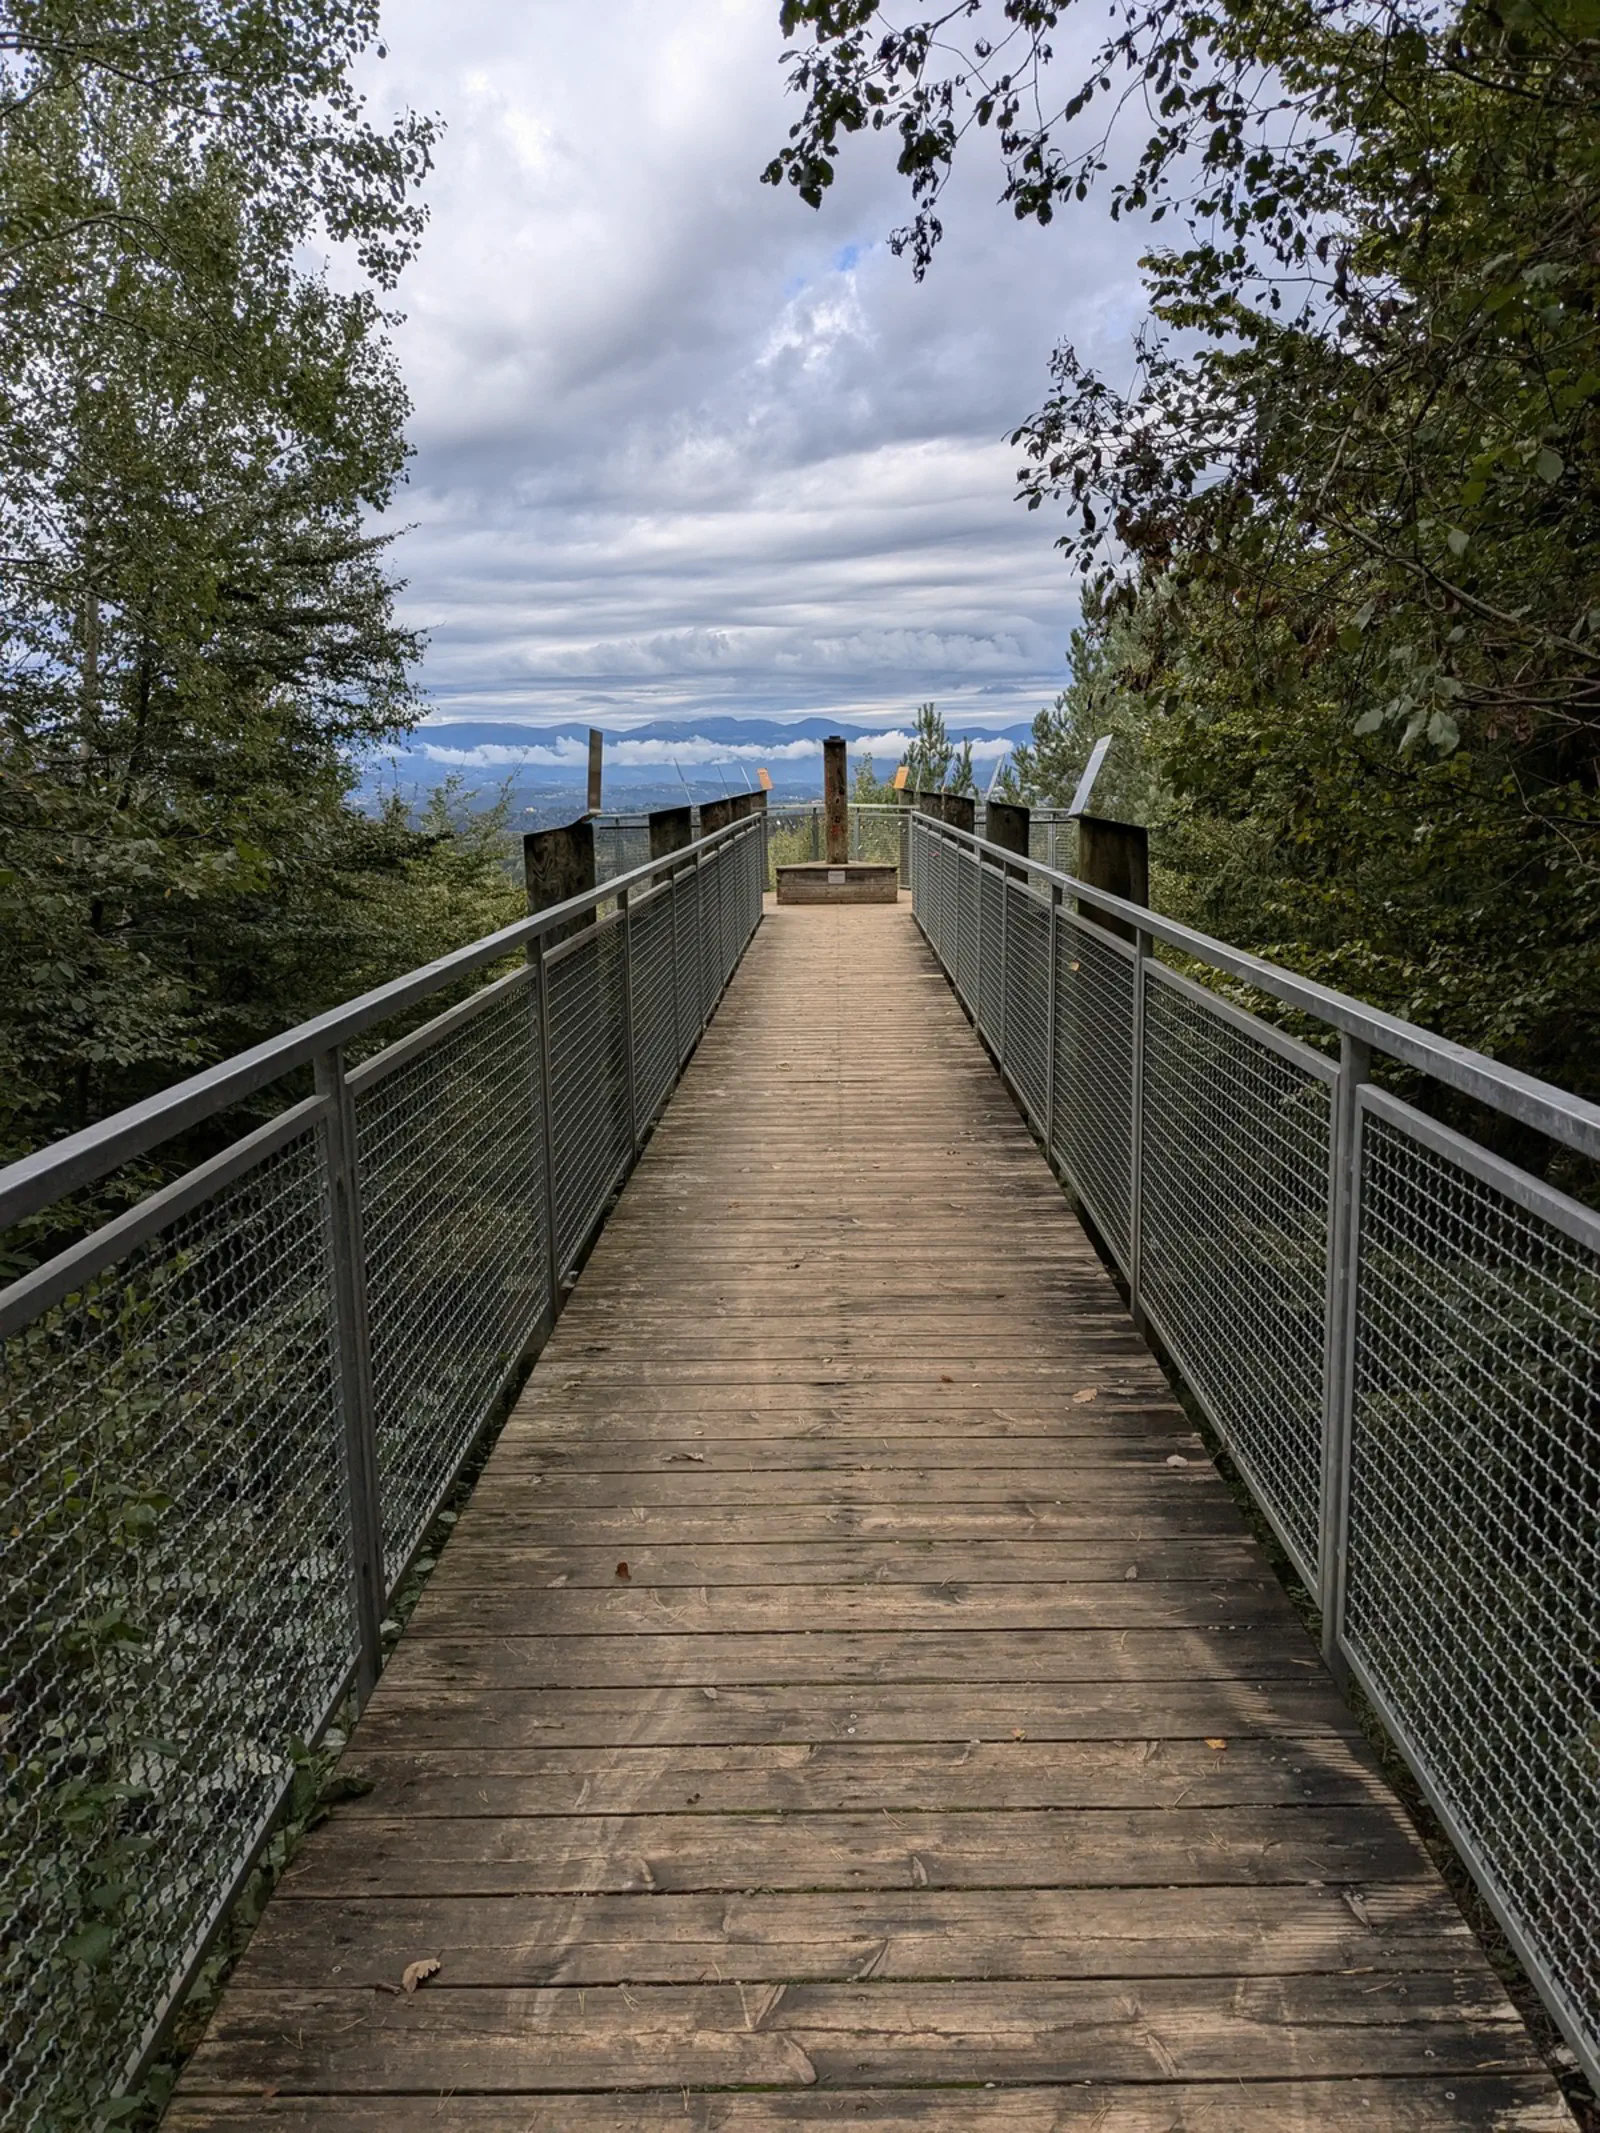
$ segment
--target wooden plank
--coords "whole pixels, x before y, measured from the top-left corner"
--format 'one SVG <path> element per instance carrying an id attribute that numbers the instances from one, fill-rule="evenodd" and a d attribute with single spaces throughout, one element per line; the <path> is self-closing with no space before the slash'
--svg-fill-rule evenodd
<path id="1" fill-rule="evenodd" d="M 849 1741 L 506 1750 L 489 1744 L 470 1752 L 362 1754 L 353 1766 L 372 1790 L 338 1810 L 348 1817 L 450 1817 L 694 1812 L 1037 1809 L 1322 1804 L 1389 1800 L 1369 1757 L 1340 1740 L 1313 1743 L 1244 1737 L 1213 1748 L 1203 1739 L 1059 1743 L 1017 1742 L 907 1743 L 889 1758 L 874 1744 Z"/>
<path id="2" fill-rule="evenodd" d="M 886 2083 L 1234 2080 L 1281 2075 L 1286 2034 L 1293 2034 L 1297 2073 L 1406 2076 L 1529 2069 L 1537 2064 L 1523 2028 L 1494 1981 L 1418 1974 L 1404 1980 L 1341 1975 L 1232 1980 L 1223 1992 L 1210 1979 L 831 1984 L 656 1986 L 480 1991 L 424 1990 L 406 1999 L 367 1992 L 266 1991 L 229 1993 L 190 2070 L 194 2090 L 260 2087 L 257 2068 L 269 2052 L 279 2090 L 527 2092 L 658 2087 L 667 2066 L 688 2086 L 751 2085 L 801 2087 Z"/>
<path id="3" fill-rule="evenodd" d="M 1338 1806 L 971 1812 L 770 1813 L 519 1817 L 482 1813 L 468 1818 L 336 1817 L 285 1878 L 285 1887 L 331 1897 L 368 1896 L 376 1889 L 412 1896 L 500 1896 L 517 1894 L 819 1888 L 1102 1887 L 1151 1882 L 1167 1887 L 1316 1881 L 1355 1884 L 1427 1872 L 1426 1856 L 1396 1805 L 1371 1798 Z"/>
<path id="4" fill-rule="evenodd" d="M 745 1635 L 739 1634 L 464 1638 L 407 1638 L 390 1663 L 388 1676 L 397 1686 L 520 1689 L 615 1685 L 973 1682 L 994 1693 L 1022 1683 L 1235 1679 L 1245 1668 L 1257 1679 L 1315 1675 L 1318 1663 L 1299 1625 L 1278 1629 L 1218 1623 L 1201 1630 L 936 1631 Z"/>
<path id="5" fill-rule="evenodd" d="M 619 1501 L 646 1506 L 696 1506 L 714 1504 L 770 1509 L 789 1504 L 877 1507 L 889 1489 L 920 1504 L 1040 1501 L 1058 1508 L 1068 1504 L 1161 1508 L 1171 1501 L 1214 1495 L 1227 1504 L 1237 1528 L 1238 1518 L 1212 1465 L 1192 1459 L 1184 1470 L 1169 1468 L 1160 1454 L 1128 1461 L 1124 1468 L 1021 1467 L 971 1471 L 920 1466 L 894 1469 L 892 1484 L 882 1463 L 864 1472 L 779 1468 L 758 1473 L 725 1474 L 689 1468 L 637 1473 L 626 1478 L 563 1472 L 539 1473 L 514 1464 L 514 1450 L 497 1475 L 497 1500 L 502 1507 L 517 1508 L 538 1494 L 541 1504 L 576 1511 L 610 1507 Z"/>
<path id="6" fill-rule="evenodd" d="M 614 1576 L 609 1588 L 573 1588 L 506 1581 L 489 1590 L 454 1580 L 425 1595 L 411 1622 L 417 1638 L 744 1635 L 851 1633 L 871 1629 L 892 1635 L 917 1630 L 980 1632 L 1207 1628 L 1224 1619 L 1230 1627 L 1275 1627 L 1292 1635 L 1299 1626 L 1281 1585 L 1269 1578 L 1164 1583 L 1123 1578 L 1079 1585 L 930 1583 L 926 1584 L 756 1585 L 710 1588 L 636 1586 Z"/>
<path id="7" fill-rule="evenodd" d="M 386 1675 L 361 1724 L 360 1746 L 474 1753 L 488 1745 L 504 1750 L 556 1742 L 600 1746 L 659 1741 L 692 1744 L 856 1740 L 892 1743 L 1013 1739 L 1017 1731 L 1033 1741 L 1356 1737 L 1357 1723 L 1325 1678 L 1309 1670 L 1297 1680 L 1255 1681 L 1236 1675 L 1206 1681 L 1075 1684 L 1069 1699 L 1052 1685 L 1006 1684 L 1002 1689 L 948 1685 L 792 1686 L 719 1684 L 710 1696 L 704 1687 L 663 1685 L 518 1691 L 410 1687 Z"/>
<path id="8" fill-rule="evenodd" d="M 237 1973 L 242 1989 L 353 1989 L 392 1986 L 421 1949 L 438 1958 L 451 1989 L 570 1985 L 940 1978 L 948 1975 L 955 1950 L 965 1974 L 983 1978 L 1220 1977 L 1451 1969 L 1470 1953 L 1470 1931 L 1442 1888 L 1410 1883 L 1366 1885 L 1359 1920 L 1340 1890 L 1295 1888 L 923 1891 L 910 1910 L 899 1893 L 618 1896 L 419 1899 L 396 1897 L 343 1901 L 331 1918 L 327 1900 L 287 1895 L 272 1907 Z"/>
<path id="9" fill-rule="evenodd" d="M 1541 2074 L 1431 2074 L 1404 2081 L 1261 2079 L 1247 2083 L 1066 2086 L 950 2091 L 835 2089 L 760 2094 L 669 2090 L 615 2096 L 489 2097 L 453 2092 L 448 2102 L 449 2133 L 815 2133 L 816 2128 L 860 2127 L 871 2133 L 1324 2133 L 1341 2122 L 1383 2133 L 1572 2133 L 1572 2121 Z M 441 2133 L 441 2102 L 437 2096 L 226 2097 L 181 2094 L 162 2120 L 167 2133 Z"/>
<path id="10" fill-rule="evenodd" d="M 853 1583 L 1069 1584 L 1127 1580 L 1130 1569 L 1153 1584 L 1257 1576 L 1261 1559 L 1253 1543 L 1240 1538 L 1190 1540 L 1166 1537 L 1157 1545 L 1058 1541 L 1011 1537 L 1004 1546 L 932 1539 L 869 1543 L 861 1541 L 658 1543 L 631 1546 L 626 1559 L 634 1588 L 716 1587 L 779 1584 L 792 1588 Z M 616 1579 L 617 1550 L 610 1546 L 512 1541 L 504 1532 L 487 1532 L 468 1514 L 450 1540 L 451 1582 L 438 1590 L 454 1593 L 513 1583 L 526 1590 L 555 1585 L 612 1587 Z"/>

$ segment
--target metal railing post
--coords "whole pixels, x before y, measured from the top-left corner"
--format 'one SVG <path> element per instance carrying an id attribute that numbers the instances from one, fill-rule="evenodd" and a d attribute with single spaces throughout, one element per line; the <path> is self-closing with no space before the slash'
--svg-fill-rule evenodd
<path id="1" fill-rule="evenodd" d="M 617 898 L 622 949 L 623 981 L 623 1009 L 627 1107 L 630 1138 L 635 1160 L 639 1153 L 641 1141 L 637 1096 L 631 893 L 623 889 Z"/>
<path id="2" fill-rule="evenodd" d="M 548 972 L 543 942 L 533 943 L 534 988 L 539 1042 L 547 1276 L 552 1327 L 562 1307 L 560 1255 L 557 1232 L 557 1202 Z"/>
<path id="3" fill-rule="evenodd" d="M 1135 932 L 1133 974 L 1132 1054 L 1131 1066 L 1129 1180 L 1129 1283 L 1131 1316 L 1138 1331 L 1144 1334 L 1147 1324 L 1142 1301 L 1142 1190 L 1146 1013 L 1146 964 L 1152 949 L 1152 937 L 1141 929 Z"/>
<path id="4" fill-rule="evenodd" d="M 354 1107 L 344 1071 L 342 1052 L 337 1046 L 315 1057 L 315 1091 L 329 1103 L 322 1134 L 334 1292 L 334 1322 L 349 1515 L 352 1584 L 357 1633 L 356 1694 L 364 1706 L 382 1668 L 381 1624 L 386 1595 L 374 1396 Z"/>
<path id="5" fill-rule="evenodd" d="M 1323 1654 L 1331 1669 L 1341 1677 L 1345 1671 L 1341 1646 L 1348 1526 L 1359 1237 L 1360 1161 L 1359 1107 L 1361 1086 L 1371 1079 L 1372 1048 L 1347 1033 L 1341 1037 L 1340 1066 L 1334 1089 L 1330 1140 L 1325 1319 L 1323 1433 L 1318 1562 Z"/>

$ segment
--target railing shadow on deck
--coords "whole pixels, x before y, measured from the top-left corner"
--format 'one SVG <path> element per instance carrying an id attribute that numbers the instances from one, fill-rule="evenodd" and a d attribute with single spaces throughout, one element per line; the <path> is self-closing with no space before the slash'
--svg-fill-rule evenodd
<path id="1" fill-rule="evenodd" d="M 78 2133 L 135 2083 L 289 1795 L 307 1745 L 371 1689 L 383 1660 L 383 1616 L 484 1428 L 549 1332 L 574 1273 L 760 922 L 766 829 L 757 814 L 478 942 L 0 1172 L 0 1231 L 251 1099 L 278 1114 L 0 1292 L 0 1623 L 4 1639 L 4 1804 L 0 1814 L 0 2118 L 18 2133 Z M 425 1002 L 476 987 L 416 1028 Z"/>
<path id="2" fill-rule="evenodd" d="M 1361 1686 L 1403 1755 L 1590 2079 L 1600 2084 L 1600 1353 L 1600 1215 L 1378 1085 L 1376 1061 L 1391 1060 L 1590 1159 L 1600 1156 L 1599 1107 L 918 811 L 910 820 L 910 872 L 916 921 L 1053 1164 L 1088 1215 L 1126 1280 L 1133 1313 L 1168 1352 L 1321 1608 L 1325 1657 Z M 1194 979 L 1194 969 L 1263 996 L 1329 1045 L 1305 1043 Z"/>

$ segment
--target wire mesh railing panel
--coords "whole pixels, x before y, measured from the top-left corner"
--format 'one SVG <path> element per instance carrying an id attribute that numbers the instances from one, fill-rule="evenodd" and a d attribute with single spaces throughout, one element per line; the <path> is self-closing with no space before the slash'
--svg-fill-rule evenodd
<path id="1" fill-rule="evenodd" d="M 1600 1222 L 1517 1175 L 1514 1198 L 1475 1151 L 1391 1100 L 1379 1099 L 1364 1114 L 1344 1641 L 1486 1886 L 1595 2061 L 1600 2051 L 1600 1491 Z M 1549 1198 L 1544 1216 L 1521 1202 Z"/>
<path id="2" fill-rule="evenodd" d="M 669 886 L 630 910 L 632 1006 L 635 1100 L 640 1128 L 653 1119 L 673 1086 L 679 1061 L 676 991 L 673 893 Z"/>
<path id="3" fill-rule="evenodd" d="M 699 1008 L 702 1023 L 710 1017 L 719 994 L 722 957 L 722 910 L 724 855 L 720 849 L 706 856 L 699 869 L 700 897 L 698 946 L 699 960 Z"/>
<path id="4" fill-rule="evenodd" d="M 4 1787 L 0 1802 L 0 2024 L 5 2124 L 19 2133 L 72 2133 L 95 2122 L 174 1992 L 293 1777 L 298 1744 L 318 1732 L 355 1659 L 341 1414 L 331 1331 L 331 1271 L 318 1133 L 310 1128 L 8 1339 L 0 1359 L 0 1512 L 7 1537 L 1 1576 Z"/>
<path id="5" fill-rule="evenodd" d="M 979 885 L 981 931 L 978 950 L 976 1020 L 980 1030 L 997 1056 L 1003 1052 L 1005 1001 L 1005 889 L 1003 877 L 993 866 L 986 864 L 980 868 Z"/>
<path id="6" fill-rule="evenodd" d="M 1047 1119 L 1049 1098 L 1049 909 L 1021 883 L 1013 880 L 1006 884 L 1006 965 L 1004 1058 L 1008 1072 L 1036 1126 L 1043 1130 Z"/>
<path id="7" fill-rule="evenodd" d="M 686 868 L 673 878 L 672 901 L 674 935 L 674 990 L 679 1064 L 680 1070 L 694 1048 L 701 1027 L 698 947 L 699 897 L 698 869 Z"/>
<path id="8" fill-rule="evenodd" d="M 649 817 L 645 814 L 599 817 L 593 825 L 596 884 L 604 884 L 622 874 L 646 864 L 651 858 Z"/>
<path id="9" fill-rule="evenodd" d="M 1134 1027 L 1133 953 L 1096 926 L 1063 913 L 1057 923 L 1055 1035 L 1055 1153 L 1100 1231 L 1126 1269 L 1129 1261 Z"/>
<path id="10" fill-rule="evenodd" d="M 385 1566 L 390 1585 L 404 1570 L 505 1382 L 549 1307 L 539 1043 L 533 987 L 521 974 L 475 1016 L 368 1087 L 357 1080 L 355 1098 Z"/>
<path id="11" fill-rule="evenodd" d="M 949 861 L 948 888 L 950 915 L 949 931 L 954 950 L 951 967 L 958 990 L 971 1012 L 976 1012 L 977 1000 L 979 933 L 979 867 L 975 855 L 956 845 L 945 845 L 945 852 Z"/>
<path id="12" fill-rule="evenodd" d="M 1141 1295 L 1180 1366 L 1309 1579 L 1316 1581 L 1319 1547 L 1326 1313 L 1331 1096 L 1328 1076 L 1256 1036 L 1152 967 L 1146 975 L 1141 1186 Z"/>
<path id="13" fill-rule="evenodd" d="M 628 1106 L 623 954 L 620 930 L 613 924 L 590 928 L 575 947 L 566 947 L 548 966 L 547 983 L 557 1270 L 565 1276 L 601 1213 L 633 1144 Z"/>

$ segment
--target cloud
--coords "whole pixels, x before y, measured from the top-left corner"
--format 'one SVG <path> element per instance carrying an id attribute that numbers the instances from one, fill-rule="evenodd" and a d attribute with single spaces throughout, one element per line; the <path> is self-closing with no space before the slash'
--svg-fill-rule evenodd
<path id="1" fill-rule="evenodd" d="M 1114 368 L 1140 310 L 1135 234 L 1086 215 L 1037 231 L 996 209 L 993 165 L 960 178 L 943 208 L 948 240 L 921 286 L 882 241 L 905 209 L 888 142 L 860 142 L 819 216 L 756 179 L 795 115 L 783 92 L 776 0 L 612 0 L 601 10 L 560 1 L 386 0 L 387 61 L 368 70 L 372 102 L 437 109 L 449 124 L 429 191 L 432 220 L 421 258 L 404 283 L 397 345 L 415 408 L 413 478 L 390 517 L 408 616 L 431 634 L 424 680 L 441 712 L 523 718 L 824 709 L 895 720 L 927 696 L 949 705 L 984 690 L 1011 713 L 1034 708 L 1060 685 L 1076 602 L 1048 513 L 1028 514 L 1011 500 L 1018 454 L 1004 436 L 1044 395 L 1049 348 L 1065 333 Z"/>
<path id="2" fill-rule="evenodd" d="M 694 736 L 681 740 L 608 738 L 605 751 L 607 763 L 623 767 L 697 767 L 735 761 L 761 765 L 820 762 L 823 747 L 819 739 L 802 738 L 787 742 L 735 742 Z M 449 769 L 582 768 L 587 764 L 587 742 L 575 736 L 557 735 L 546 741 L 518 745 L 489 742 L 462 748 L 422 739 L 413 750 L 427 761 Z M 913 736 L 906 731 L 885 731 L 850 742 L 851 757 L 871 755 L 889 763 L 897 762 L 910 746 Z M 974 761 L 997 761 L 1011 749 L 1007 738 L 973 736 L 970 744 Z"/>

